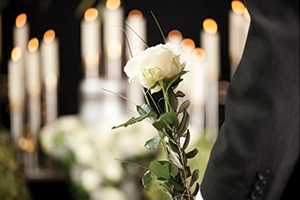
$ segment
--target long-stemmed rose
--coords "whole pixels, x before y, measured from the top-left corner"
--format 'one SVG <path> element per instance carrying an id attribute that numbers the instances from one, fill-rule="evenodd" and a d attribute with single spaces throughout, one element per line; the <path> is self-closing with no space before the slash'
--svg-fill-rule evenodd
<path id="1" fill-rule="evenodd" d="M 188 128 L 190 117 L 187 111 L 190 104 L 189 100 L 185 100 L 178 108 L 178 98 L 186 96 L 183 92 L 176 89 L 177 85 L 183 80 L 182 75 L 186 74 L 185 67 L 185 63 L 180 63 L 180 55 L 173 51 L 170 44 L 159 44 L 135 55 L 127 63 L 124 70 L 128 77 L 130 82 L 137 82 L 149 90 L 144 94 L 148 104 L 137 105 L 137 111 L 140 116 L 131 118 L 126 122 L 113 128 L 125 127 L 141 121 L 147 118 L 157 130 L 158 134 L 144 144 L 146 149 L 155 149 L 161 144 L 166 154 L 166 160 L 160 161 L 152 161 L 149 166 L 148 170 L 144 175 L 142 181 L 144 186 L 147 191 L 151 190 L 154 181 L 160 181 L 165 192 L 169 195 L 170 199 L 190 200 L 194 199 L 199 189 L 198 182 L 193 192 L 191 190 L 199 175 L 199 170 L 197 169 L 192 172 L 190 168 L 187 164 L 187 160 L 195 157 L 198 152 L 196 148 L 187 153 L 185 151 L 189 144 L 190 138 L 190 133 Z M 157 112 L 150 106 L 146 93 L 150 90 L 154 92 L 162 91 L 164 96 L 165 106 L 165 112 L 161 113 L 159 108 Z M 156 102 L 152 102 L 157 106 Z"/>

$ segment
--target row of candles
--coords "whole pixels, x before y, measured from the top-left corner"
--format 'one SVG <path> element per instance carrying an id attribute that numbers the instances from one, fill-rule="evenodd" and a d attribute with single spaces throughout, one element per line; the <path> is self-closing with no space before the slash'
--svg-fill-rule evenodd
<path id="1" fill-rule="evenodd" d="M 46 102 L 46 122 L 52 122 L 57 116 L 57 89 L 59 77 L 59 43 L 53 30 L 45 31 L 39 50 L 39 41 L 36 37 L 29 40 L 29 25 L 26 18 L 26 14 L 22 13 L 16 19 L 16 24 L 13 30 L 15 47 L 12 51 L 11 58 L 8 63 L 9 91 L 9 97 L 11 112 L 11 130 L 14 141 L 18 143 L 22 137 L 23 114 L 25 91 L 28 95 L 30 130 L 34 142 L 36 143 L 41 122 L 40 100 L 43 82 L 45 90 L 44 98 Z M 186 75 L 185 84 L 179 87 L 186 88 L 188 97 L 192 98 L 195 120 L 199 120 L 203 123 L 196 122 L 204 130 L 204 112 L 206 120 L 205 126 L 215 138 L 218 128 L 218 97 L 219 93 L 218 84 L 220 72 L 220 37 L 216 20 L 209 18 L 203 21 L 203 29 L 200 34 L 202 48 L 195 48 L 195 43 L 189 38 L 183 39 L 181 33 L 177 30 L 171 31 L 168 35 L 168 40 L 173 44 L 176 51 L 182 54 L 182 61 L 188 61 L 187 69 L 191 72 Z M 123 17 L 124 13 L 120 0 L 107 0 L 106 7 L 103 11 L 104 33 L 105 76 L 106 80 L 113 80 L 120 83 L 122 73 L 121 58 L 122 54 L 123 34 L 122 28 L 124 21 Z M 99 64 L 101 52 L 100 41 L 101 20 L 97 8 L 89 8 L 85 13 L 84 18 L 81 23 L 81 53 L 86 79 L 99 78 Z M 234 72 L 241 57 L 246 37 L 250 19 L 244 6 L 240 1 L 232 1 L 232 9 L 229 14 L 229 47 L 232 70 Z M 133 54 L 146 49 L 141 39 L 146 40 L 146 20 L 140 11 L 132 10 L 125 21 L 127 37 Z M 136 103 L 141 103 L 143 96 L 139 85 L 130 84 L 128 97 Z M 130 54 L 127 49 L 126 58 L 130 59 Z M 132 28 L 134 32 L 128 28 Z"/>

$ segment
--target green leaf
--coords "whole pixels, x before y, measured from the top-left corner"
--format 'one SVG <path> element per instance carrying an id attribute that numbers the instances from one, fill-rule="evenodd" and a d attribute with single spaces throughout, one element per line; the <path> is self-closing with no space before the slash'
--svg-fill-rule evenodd
<path id="1" fill-rule="evenodd" d="M 183 145 L 182 149 L 184 150 L 188 147 L 190 140 L 190 134 L 189 129 L 187 129 L 186 138 Z"/>
<path id="2" fill-rule="evenodd" d="M 178 146 L 170 140 L 169 143 L 169 145 L 172 151 L 178 153 L 180 152 Z"/>
<path id="3" fill-rule="evenodd" d="M 156 176 L 158 180 L 168 180 L 170 177 L 169 166 L 170 162 L 164 161 L 152 161 L 149 166 L 150 171 Z"/>
<path id="4" fill-rule="evenodd" d="M 156 129 L 160 130 L 164 129 L 162 128 L 168 129 L 167 123 L 170 127 L 176 126 L 174 127 L 177 127 L 179 123 L 179 121 L 175 113 L 171 112 L 167 112 L 167 113 L 162 114 L 157 121 L 154 122 L 153 125 Z"/>
<path id="5" fill-rule="evenodd" d="M 142 179 L 142 183 L 144 187 L 146 190 L 146 191 L 150 191 L 153 185 L 153 183 L 155 180 L 155 178 L 149 170 L 143 175 Z"/>
<path id="6" fill-rule="evenodd" d="M 177 137 L 180 138 L 184 134 L 188 127 L 190 119 L 190 116 L 186 110 L 185 108 L 183 111 L 183 116 L 179 125 L 177 133 Z"/>
<path id="7" fill-rule="evenodd" d="M 171 183 L 165 182 L 162 184 L 159 185 L 162 186 L 164 191 L 168 194 L 171 200 L 173 200 L 172 189 L 171 190 L 172 185 L 170 184 Z"/>
<path id="8" fill-rule="evenodd" d="M 112 129 L 114 129 L 122 127 L 126 127 L 130 125 L 134 124 L 143 120 L 146 118 L 151 117 L 157 117 L 157 115 L 153 109 L 148 105 L 146 104 L 142 104 L 144 105 L 137 105 L 137 112 L 141 115 L 137 117 L 133 117 L 129 119 L 129 120 L 124 123 L 117 126 L 112 127 Z"/>
<path id="9" fill-rule="evenodd" d="M 176 111 L 178 107 L 178 100 L 176 95 L 175 94 L 173 90 L 169 90 L 168 93 L 169 98 L 169 102 L 173 110 Z"/>
<path id="10" fill-rule="evenodd" d="M 176 177 L 178 175 L 179 171 L 178 167 L 174 164 L 172 163 L 171 162 L 169 168 L 170 166 L 170 174 L 171 176 Z"/>
<path id="11" fill-rule="evenodd" d="M 189 99 L 185 100 L 180 106 L 178 112 L 179 113 L 183 112 L 185 108 L 187 110 L 190 105 L 190 103 Z"/>
<path id="12" fill-rule="evenodd" d="M 167 86 L 166 91 L 168 91 L 170 87 L 174 84 L 174 85 L 179 84 L 177 82 L 179 81 L 181 76 L 187 73 L 187 71 L 183 71 L 185 70 L 182 71 L 173 78 L 172 79 Z"/>
<path id="13" fill-rule="evenodd" d="M 192 158 L 195 157 L 198 153 L 198 152 L 197 148 L 194 148 L 194 149 L 186 154 L 187 159 L 188 158 Z"/>
<path id="14" fill-rule="evenodd" d="M 199 176 L 199 172 L 200 174 L 199 169 L 197 169 L 195 170 L 194 171 L 191 178 L 190 187 L 192 187 L 194 183 L 198 180 Z"/>
<path id="15" fill-rule="evenodd" d="M 175 95 L 177 96 L 175 97 L 184 97 L 186 95 L 181 91 L 177 91 Z"/>
<path id="16" fill-rule="evenodd" d="M 177 191 L 181 192 L 185 191 L 185 189 L 182 185 L 182 184 L 177 182 L 174 178 L 171 177 L 170 180 L 169 180 L 172 185 L 174 185 L 174 187 Z"/>
<path id="17" fill-rule="evenodd" d="M 152 149 L 156 149 L 161 142 L 161 137 L 160 139 L 159 132 L 156 136 L 146 142 L 144 146 L 145 146 L 145 148 L 149 150 Z"/>

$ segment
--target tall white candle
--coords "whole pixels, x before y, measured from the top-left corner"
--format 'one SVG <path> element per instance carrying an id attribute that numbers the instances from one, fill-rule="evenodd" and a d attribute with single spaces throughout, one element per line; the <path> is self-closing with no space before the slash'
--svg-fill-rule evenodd
<path id="1" fill-rule="evenodd" d="M 86 77 L 98 77 L 99 69 L 99 55 L 101 54 L 100 41 L 100 21 L 98 17 L 98 10 L 95 8 L 88 8 L 84 14 L 84 18 L 81 23 L 81 54 L 85 70 Z"/>
<path id="2" fill-rule="evenodd" d="M 10 105 L 11 121 L 11 134 L 14 141 L 17 145 L 17 143 L 20 137 L 22 137 L 23 131 L 23 117 L 24 95 L 24 70 L 22 58 L 22 53 L 20 47 L 16 47 L 12 50 L 11 54 L 11 58 L 8 63 L 8 80 L 9 88 L 8 93 Z"/>
<path id="3" fill-rule="evenodd" d="M 55 33 L 53 30 L 49 30 L 45 32 L 42 43 L 41 44 L 41 51 L 43 78 L 45 85 L 46 115 L 46 122 L 48 123 L 54 121 L 57 117 L 57 85 L 59 78 L 59 46 L 57 38 L 55 38 Z"/>
<path id="4" fill-rule="evenodd" d="M 37 38 L 32 38 L 28 43 L 28 51 L 26 58 L 26 79 L 29 101 L 29 118 L 30 132 L 34 143 L 37 143 L 38 139 L 38 134 L 41 124 L 41 105 L 40 101 L 41 89 L 41 80 L 40 59 L 38 47 L 39 47 L 39 42 Z"/>
<path id="5" fill-rule="evenodd" d="M 123 22 L 124 24 L 123 10 L 120 6 L 122 2 L 119 0 L 107 0 L 106 7 L 103 11 L 104 27 L 104 46 L 105 50 L 106 60 L 105 66 L 106 76 L 109 79 L 120 80 L 122 76 L 121 61 L 122 50 L 123 38 Z"/>
<path id="6" fill-rule="evenodd" d="M 232 10 L 229 11 L 229 54 L 231 67 L 230 69 L 231 73 L 231 77 L 232 77 L 241 59 L 247 35 L 249 24 L 248 22 L 250 21 L 249 14 L 247 15 L 248 12 L 244 5 L 241 1 L 235 1 L 237 0 L 231 2 Z M 247 19 L 243 16 L 244 12 L 246 13 L 245 15 Z"/>
<path id="7" fill-rule="evenodd" d="M 128 39 L 128 41 L 126 41 L 126 56 L 127 60 L 128 60 L 137 53 L 143 51 L 146 47 L 143 41 L 147 42 L 146 41 L 146 20 L 143 16 L 142 12 L 138 10 L 132 10 L 129 14 L 126 20 L 126 22 L 127 26 L 125 28 Z M 144 99 L 142 89 L 140 84 L 138 83 L 130 83 L 128 89 L 127 94 L 128 92 L 127 97 L 132 101 L 139 105 L 143 103 Z M 127 109 L 130 110 L 134 110 L 135 112 L 135 105 L 129 102 L 127 102 Z"/>
<path id="8" fill-rule="evenodd" d="M 180 31 L 175 29 L 173 30 L 171 30 L 168 34 L 168 42 L 169 42 L 173 45 L 174 51 L 180 54 L 182 54 L 183 51 L 181 45 L 182 39 L 182 35 Z"/>
<path id="9" fill-rule="evenodd" d="M 205 126 L 207 134 L 208 139 L 213 141 L 216 139 L 218 132 L 219 113 L 218 108 L 219 108 L 218 91 L 218 81 L 220 74 L 220 36 L 217 31 L 218 27 L 214 19 L 209 18 L 203 21 L 203 27 L 205 29 L 201 31 L 201 43 L 203 48 L 206 53 L 205 66 L 205 113 L 206 122 Z"/>
<path id="10" fill-rule="evenodd" d="M 204 132 L 204 106 L 205 102 L 204 89 L 205 68 L 204 64 L 205 54 L 204 50 L 200 48 L 195 48 L 192 54 L 193 56 L 193 69 L 192 73 L 193 77 L 192 78 L 193 82 L 192 87 L 192 94 L 191 98 L 192 106 L 192 110 L 191 125 L 196 128 L 198 133 L 203 134 Z"/>
<path id="11" fill-rule="evenodd" d="M 18 15 L 15 21 L 15 25 L 13 28 L 13 42 L 14 46 L 19 46 L 23 54 L 23 56 L 24 58 L 27 51 L 27 45 L 29 38 L 29 26 L 27 22 L 27 17 L 25 13 L 22 13 Z"/>

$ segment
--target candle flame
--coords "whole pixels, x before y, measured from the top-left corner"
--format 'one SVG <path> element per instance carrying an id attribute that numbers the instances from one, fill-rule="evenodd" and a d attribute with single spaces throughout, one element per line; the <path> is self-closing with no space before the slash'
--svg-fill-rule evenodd
<path id="1" fill-rule="evenodd" d="M 247 8 L 245 7 L 243 14 L 244 18 L 248 21 L 252 20 L 251 19 L 250 15 Z"/>
<path id="2" fill-rule="evenodd" d="M 50 43 L 54 40 L 55 36 L 55 34 L 54 30 L 50 29 L 51 30 L 47 30 L 44 35 L 43 38 L 44 42 L 46 43 Z"/>
<path id="3" fill-rule="evenodd" d="M 53 87 L 57 85 L 57 75 L 54 73 L 50 73 L 46 76 L 45 81 L 45 85 L 48 87 Z"/>
<path id="4" fill-rule="evenodd" d="M 128 18 L 130 21 L 140 21 L 143 17 L 143 16 L 142 12 L 136 9 L 134 10 L 133 10 L 129 13 Z"/>
<path id="5" fill-rule="evenodd" d="M 90 52 L 88 52 L 86 56 L 86 60 L 87 66 L 94 66 L 99 63 L 99 56 L 98 52 L 92 51 Z"/>
<path id="6" fill-rule="evenodd" d="M 182 39 L 182 35 L 180 31 L 173 29 L 175 30 L 171 30 L 168 35 L 169 40 L 173 43 L 179 43 Z"/>
<path id="7" fill-rule="evenodd" d="M 112 59 L 116 59 L 120 57 L 122 52 L 122 46 L 120 42 L 118 41 L 111 41 L 108 45 L 107 51 L 108 55 L 108 57 Z"/>
<path id="8" fill-rule="evenodd" d="M 15 21 L 16 27 L 19 28 L 25 25 L 27 21 L 27 17 L 25 13 L 22 13 L 18 15 Z"/>
<path id="9" fill-rule="evenodd" d="M 39 45 L 39 40 L 35 37 L 31 39 L 28 43 L 28 48 L 29 52 L 34 52 L 38 49 Z"/>
<path id="10" fill-rule="evenodd" d="M 182 40 L 181 45 L 184 51 L 191 52 L 194 50 L 195 46 L 195 44 L 193 40 L 189 38 L 184 38 L 186 39 Z"/>
<path id="11" fill-rule="evenodd" d="M 115 10 L 120 7 L 121 3 L 121 1 L 119 0 L 107 0 L 106 3 L 106 7 L 110 10 Z"/>
<path id="12" fill-rule="evenodd" d="M 34 143 L 31 139 L 23 137 L 22 137 L 18 140 L 18 144 L 21 149 L 30 153 L 34 151 Z"/>
<path id="13" fill-rule="evenodd" d="M 13 48 L 13 49 L 11 53 L 11 57 L 12 61 L 16 62 L 21 59 L 22 53 L 20 47 L 17 47 Z"/>
<path id="14" fill-rule="evenodd" d="M 244 13 L 245 6 L 244 5 L 241 1 L 234 0 L 233 2 L 232 0 L 231 6 L 233 11 L 236 13 L 240 15 Z"/>
<path id="15" fill-rule="evenodd" d="M 195 48 L 192 54 L 194 59 L 198 61 L 203 61 L 204 60 L 206 55 L 204 50 L 201 48 Z"/>
<path id="16" fill-rule="evenodd" d="M 217 33 L 218 29 L 218 26 L 215 20 L 211 18 L 208 18 L 204 20 L 203 24 L 203 28 L 206 32 L 210 34 L 214 34 Z"/>
<path id="17" fill-rule="evenodd" d="M 84 15 L 84 19 L 87 21 L 92 21 L 96 20 L 96 19 L 98 16 L 98 11 L 97 9 L 92 7 L 93 8 L 89 8 L 85 11 Z"/>

